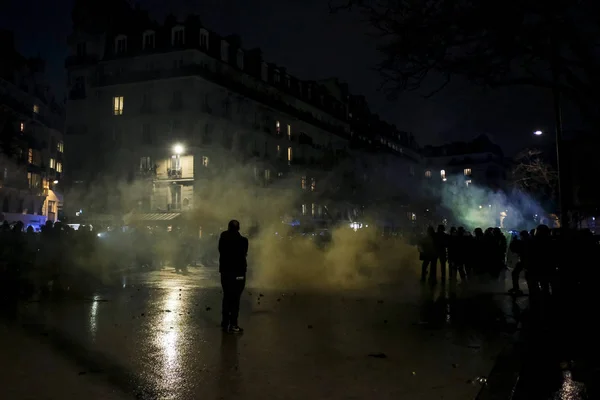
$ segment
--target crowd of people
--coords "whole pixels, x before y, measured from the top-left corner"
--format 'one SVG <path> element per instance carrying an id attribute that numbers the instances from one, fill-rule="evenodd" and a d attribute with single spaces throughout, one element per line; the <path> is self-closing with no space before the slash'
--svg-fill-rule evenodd
<path id="1" fill-rule="evenodd" d="M 600 270 L 592 265 L 600 254 L 600 245 L 590 230 L 552 229 L 545 225 L 541 225 L 530 231 L 522 230 L 519 234 L 503 233 L 499 228 L 475 229 L 472 234 L 461 227 L 451 228 L 449 234 L 445 232 L 445 226 L 440 225 L 436 231 L 433 227 L 429 227 L 419 243 L 420 256 L 422 261 L 421 281 L 437 284 L 439 269 L 442 281 L 446 281 L 446 270 L 449 269 L 449 279 L 454 282 L 459 275 L 462 282 L 480 278 L 495 280 L 499 278 L 503 272 L 508 272 L 507 260 L 510 256 L 516 260 L 511 272 L 512 286 L 508 293 L 517 296 L 524 294 L 520 284 L 520 279 L 525 278 L 532 308 L 542 304 L 547 304 L 550 299 L 557 299 L 561 302 L 568 301 L 583 294 L 593 293 L 593 287 L 600 277 Z"/>
<path id="2" fill-rule="evenodd" d="M 55 287 L 67 286 L 74 281 L 106 281 L 117 275 L 124 269 L 141 269 L 152 270 L 168 265 L 178 271 L 184 271 L 190 264 L 194 264 L 202 249 L 209 246 L 214 247 L 213 256 L 216 261 L 216 239 L 200 241 L 181 229 L 174 229 L 169 232 L 165 229 L 152 230 L 140 227 L 128 229 L 92 230 L 91 226 L 81 225 L 76 229 L 60 222 L 54 223 L 48 221 L 38 234 L 30 225 L 26 229 L 21 221 L 11 225 L 5 222 L 0 225 L 0 284 L 13 288 L 27 286 L 32 286 L 31 290 L 45 289 L 49 283 Z"/>
<path id="3" fill-rule="evenodd" d="M 425 282 L 428 278 L 431 284 L 436 284 L 438 280 L 437 275 L 438 265 L 441 273 L 441 280 L 445 281 L 447 277 L 446 269 L 449 269 L 450 280 L 456 280 L 459 274 L 462 281 L 478 276 L 489 276 L 497 279 L 506 265 L 507 243 L 507 238 L 499 228 L 489 228 L 484 231 L 480 228 L 476 228 L 472 234 L 461 227 L 451 227 L 449 235 L 444 225 L 439 225 L 436 232 L 433 227 L 427 227 L 427 232 L 419 242 L 420 257 L 422 261 L 421 281 Z"/>

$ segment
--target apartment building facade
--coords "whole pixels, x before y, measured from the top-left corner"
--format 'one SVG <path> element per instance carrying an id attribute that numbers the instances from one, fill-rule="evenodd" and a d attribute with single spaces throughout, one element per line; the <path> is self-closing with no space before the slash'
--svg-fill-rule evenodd
<path id="1" fill-rule="evenodd" d="M 12 32 L 0 31 L 0 51 L 3 55 L 0 65 L 0 125 L 2 148 L 0 152 L 0 222 L 14 223 L 19 221 L 38 229 L 48 220 L 57 222 L 62 204 L 61 184 L 64 162 L 63 158 L 64 146 L 62 131 L 64 119 L 64 109 L 53 97 L 43 79 L 44 69 L 44 61 L 37 59 L 26 59 L 15 50 Z"/>
<path id="2" fill-rule="evenodd" d="M 432 184 L 458 184 L 468 187 L 474 184 L 480 187 L 498 190 L 505 189 L 507 184 L 508 166 L 501 148 L 495 144 L 485 135 L 481 135 L 469 142 L 457 142 L 439 146 L 426 146 L 423 150 L 423 155 L 425 159 L 425 167 L 424 174 L 425 182 Z"/>
<path id="3" fill-rule="evenodd" d="M 69 39 L 71 54 L 66 61 L 69 83 L 67 110 L 67 160 L 72 187 L 80 185 L 88 196 L 74 197 L 73 209 L 93 208 L 110 213 L 110 203 L 98 200 L 97 181 L 104 181 L 102 188 L 110 187 L 110 181 L 144 179 L 152 182 L 144 196 L 125 202 L 144 211 L 188 211 L 197 207 L 207 182 L 225 177 L 235 169 L 263 190 L 301 190 L 294 214 L 322 218 L 332 207 L 345 207 L 340 201 L 333 205 L 325 189 L 337 188 L 338 197 L 350 196 L 341 183 L 344 175 L 357 173 L 352 165 L 360 162 L 366 168 L 375 160 L 390 159 L 402 165 L 407 177 L 414 177 L 408 165 L 419 165 L 420 161 L 413 138 L 388 126 L 382 131 L 369 130 L 367 120 L 379 120 L 354 103 L 346 85 L 335 80 L 320 82 L 301 80 L 288 73 L 286 69 L 264 60 L 259 49 L 244 49 L 238 36 L 222 36 L 204 27 L 194 15 L 181 22 L 170 16 L 163 24 L 155 23 L 138 10 L 131 10 L 126 24 L 112 23 L 97 31 L 76 30 Z M 364 122 L 353 119 L 353 112 L 364 115 Z M 329 217 L 346 212 L 330 210 Z M 386 157 L 372 157 L 379 152 Z M 361 204 L 354 200 L 352 208 Z"/>

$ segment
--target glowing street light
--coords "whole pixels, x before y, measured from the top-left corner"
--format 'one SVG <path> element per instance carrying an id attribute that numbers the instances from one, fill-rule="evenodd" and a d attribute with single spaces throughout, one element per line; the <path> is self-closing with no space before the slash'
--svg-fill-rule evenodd
<path id="1" fill-rule="evenodd" d="M 59 183 L 59 181 L 58 180 L 54 180 L 53 183 L 54 185 L 55 183 L 55 185 Z"/>
<path id="2" fill-rule="evenodd" d="M 174 154 L 179 155 L 181 155 L 184 151 L 184 146 L 181 144 L 176 144 L 173 146 L 173 150 Z"/>
<path id="3" fill-rule="evenodd" d="M 544 133 L 540 130 L 537 130 L 532 133 L 537 136 L 540 136 Z"/>

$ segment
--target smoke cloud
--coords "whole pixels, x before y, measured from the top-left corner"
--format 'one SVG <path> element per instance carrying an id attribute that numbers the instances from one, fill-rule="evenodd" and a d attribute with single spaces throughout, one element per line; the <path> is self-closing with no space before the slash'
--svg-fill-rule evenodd
<path id="1" fill-rule="evenodd" d="M 329 214 L 322 217 L 330 225 L 325 229 L 310 229 L 312 218 L 299 216 L 302 202 L 311 204 L 300 188 L 300 175 L 277 180 L 270 188 L 255 184 L 253 165 L 238 163 L 233 167 L 222 169 L 219 175 L 196 185 L 193 210 L 182 214 L 183 219 L 175 223 L 196 239 L 201 233 L 202 238 L 192 244 L 196 253 L 200 252 L 207 267 L 216 267 L 218 234 L 225 229 L 229 220 L 236 219 L 241 222 L 243 234 L 251 232 L 249 255 L 249 284 L 261 288 L 296 290 L 333 290 L 374 288 L 393 282 L 414 282 L 420 269 L 418 251 L 401 237 L 384 237 L 368 215 L 361 217 L 362 229 L 351 229 L 349 221 L 334 221 Z M 112 182 L 111 198 L 115 209 L 120 209 L 125 222 L 136 214 L 137 200 L 148 193 L 148 183 L 139 181 L 134 183 Z M 145 250 L 134 239 L 121 238 L 103 241 L 104 250 L 95 252 L 96 264 L 102 264 L 104 271 L 112 265 L 132 261 L 134 253 Z M 173 261 L 181 248 L 177 240 L 167 239 L 154 242 L 152 252 Z M 83 201 L 107 195 L 92 189 L 66 197 Z M 313 202 L 329 206 L 332 212 L 336 205 L 322 197 Z M 335 171 L 321 181 L 336 180 Z M 292 226 L 289 222 L 295 219 L 300 220 L 300 226 Z M 137 224 L 137 228 L 142 228 L 144 224 Z"/>
<path id="2" fill-rule="evenodd" d="M 540 222 L 545 213 L 542 207 L 529 195 L 517 189 L 510 189 L 509 191 L 495 190 L 473 184 L 466 186 L 463 176 L 454 176 L 441 183 L 439 189 L 431 189 L 434 195 L 440 199 L 441 204 L 449 216 L 449 220 L 454 224 L 463 226 L 468 229 L 494 227 L 500 227 L 517 230 L 534 228 Z"/>

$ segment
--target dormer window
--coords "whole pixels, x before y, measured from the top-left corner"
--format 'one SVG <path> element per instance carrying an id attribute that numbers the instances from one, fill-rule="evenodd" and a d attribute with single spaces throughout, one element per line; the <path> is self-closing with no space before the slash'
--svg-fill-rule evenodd
<path id="1" fill-rule="evenodd" d="M 208 50 L 209 48 L 209 32 L 205 29 L 201 28 L 203 29 L 200 29 L 200 43 L 202 49 Z"/>
<path id="2" fill-rule="evenodd" d="M 155 47 L 155 32 L 151 30 L 148 30 L 143 33 L 143 49 L 154 49 Z"/>
<path id="3" fill-rule="evenodd" d="M 118 35 L 115 39 L 115 49 L 117 54 L 121 54 L 126 52 L 127 50 L 127 37 L 124 35 Z"/>
<path id="4" fill-rule="evenodd" d="M 244 54 L 243 50 L 239 49 L 237 51 L 237 65 L 242 71 L 244 68 Z"/>
<path id="5" fill-rule="evenodd" d="M 183 46 L 185 43 L 185 28 L 182 26 L 176 26 L 172 28 L 172 45 L 175 46 Z"/>
<path id="6" fill-rule="evenodd" d="M 229 58 L 229 44 L 227 41 L 223 40 L 221 42 L 221 60 L 224 62 L 228 62 Z"/>
<path id="7" fill-rule="evenodd" d="M 274 74 L 274 82 L 278 84 L 279 82 L 280 84 L 280 74 L 279 70 L 275 69 Z"/>
<path id="8" fill-rule="evenodd" d="M 264 82 L 268 81 L 268 66 L 266 62 L 262 62 L 261 65 L 261 77 Z"/>

